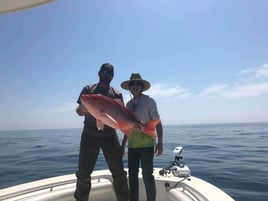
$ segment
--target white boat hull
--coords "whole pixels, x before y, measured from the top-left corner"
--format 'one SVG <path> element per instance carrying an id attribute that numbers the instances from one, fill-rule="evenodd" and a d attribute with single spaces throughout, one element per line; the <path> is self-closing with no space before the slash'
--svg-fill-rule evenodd
<path id="1" fill-rule="evenodd" d="M 186 179 L 179 178 L 172 175 L 164 176 L 159 175 L 160 168 L 154 168 L 154 174 L 156 182 L 157 192 L 157 201 L 234 201 L 232 198 L 220 189 L 213 185 L 201 179 L 191 176 Z M 56 201 L 74 201 L 73 195 L 76 183 L 76 178 L 74 174 L 59 176 L 27 183 L 3 189 L 0 190 L 0 200 L 3 201 Z M 109 170 L 99 170 L 92 173 L 92 188 L 89 200 L 100 201 L 116 201 L 115 195 L 113 189 L 112 182 L 112 178 Z M 140 186 L 140 201 L 146 201 L 146 195 L 141 173 L 139 176 L 140 180 L 139 182 Z"/>

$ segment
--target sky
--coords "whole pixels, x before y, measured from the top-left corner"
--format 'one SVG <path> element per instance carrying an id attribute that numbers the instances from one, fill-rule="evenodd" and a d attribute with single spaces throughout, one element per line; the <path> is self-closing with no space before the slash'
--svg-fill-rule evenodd
<path id="1" fill-rule="evenodd" d="M 108 62 L 115 66 L 115 75 L 111 85 L 120 90 L 123 94 L 125 103 L 130 99 L 130 93 L 120 87 L 121 82 L 129 79 L 132 73 L 140 73 L 143 78 L 151 83 L 151 88 L 143 93 L 152 96 L 156 101 L 163 125 L 178 124 L 234 123 L 243 122 L 268 122 L 268 1 L 264 0 L 209 0 L 199 1 L 189 0 L 185 1 L 179 0 L 57 0 L 50 3 L 30 9 L 0 15 L 0 130 L 50 129 L 59 128 L 81 128 L 83 124 L 83 117 L 78 116 L 75 112 L 77 98 L 85 85 L 98 82 L 98 70 L 102 64 Z"/>

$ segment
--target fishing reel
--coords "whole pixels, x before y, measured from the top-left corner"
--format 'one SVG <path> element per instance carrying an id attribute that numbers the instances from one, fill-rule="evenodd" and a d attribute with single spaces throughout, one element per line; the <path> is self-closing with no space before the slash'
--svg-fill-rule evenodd
<path id="1" fill-rule="evenodd" d="M 173 176 L 182 178 L 186 178 L 191 176 L 189 167 L 183 163 L 182 159 L 183 159 L 182 155 L 181 155 L 183 148 L 184 147 L 178 146 L 173 151 L 174 156 L 175 154 L 175 159 L 171 164 L 159 171 L 159 175 L 164 176 L 171 173 L 173 174 Z"/>

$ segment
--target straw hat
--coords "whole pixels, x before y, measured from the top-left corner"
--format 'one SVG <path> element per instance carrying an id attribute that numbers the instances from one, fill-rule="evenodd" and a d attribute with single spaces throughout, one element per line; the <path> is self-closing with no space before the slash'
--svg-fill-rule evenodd
<path id="1" fill-rule="evenodd" d="M 130 77 L 130 80 L 125 81 L 121 83 L 121 86 L 123 89 L 130 90 L 129 87 L 130 82 L 141 82 L 143 86 L 142 87 L 142 91 L 146 91 L 147 90 L 150 88 L 150 83 L 147 81 L 142 79 L 142 78 L 139 73 L 132 73 Z"/>

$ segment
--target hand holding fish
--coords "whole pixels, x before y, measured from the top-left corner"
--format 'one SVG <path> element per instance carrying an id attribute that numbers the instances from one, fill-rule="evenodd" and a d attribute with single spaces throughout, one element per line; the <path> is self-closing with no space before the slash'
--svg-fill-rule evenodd
<path id="1" fill-rule="evenodd" d="M 76 109 L 77 114 L 80 116 L 84 116 L 87 112 L 87 111 L 83 104 L 80 104 Z"/>
<path id="2" fill-rule="evenodd" d="M 139 122 L 133 126 L 133 129 L 137 130 L 141 130 L 144 131 L 143 128 L 143 126 L 146 124 L 142 121 Z"/>

